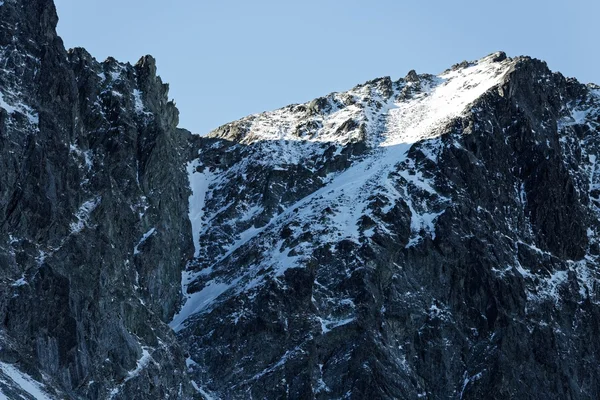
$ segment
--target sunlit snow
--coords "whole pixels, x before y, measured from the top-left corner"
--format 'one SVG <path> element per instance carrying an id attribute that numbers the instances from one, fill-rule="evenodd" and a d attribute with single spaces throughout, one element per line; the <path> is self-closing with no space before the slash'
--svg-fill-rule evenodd
<path id="1" fill-rule="evenodd" d="M 53 400 L 53 398 L 44 391 L 44 385 L 34 379 L 30 376 L 20 371 L 12 365 L 0 361 L 0 383 L 6 384 L 9 386 L 16 386 L 36 400 Z M 7 399 L 5 392 L 4 394 L 0 388 L 0 399 Z"/>

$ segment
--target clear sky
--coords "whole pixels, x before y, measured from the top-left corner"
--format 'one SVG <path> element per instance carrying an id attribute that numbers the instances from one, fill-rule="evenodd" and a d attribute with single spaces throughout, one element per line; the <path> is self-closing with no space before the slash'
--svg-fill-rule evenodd
<path id="1" fill-rule="evenodd" d="M 477 59 L 498 50 L 505 50 L 509 56 L 528 55 L 546 60 L 552 69 L 585 82 L 600 82 L 600 22 L 600 0 L 509 0 L 497 1 L 475 0 L 362 0 L 306 0 L 302 1 L 270 0 L 55 0 L 60 18 L 58 30 L 67 47 L 84 46 L 100 61 L 110 55 L 122 61 L 136 62 L 141 55 L 150 54 L 156 56 L 160 75 L 171 87 L 170 96 L 175 99 L 181 113 L 180 126 L 202 135 L 223 124 L 250 114 L 306 101 L 333 91 L 343 91 L 367 80 L 382 76 L 403 77 L 410 69 L 437 74 L 458 61 Z"/>

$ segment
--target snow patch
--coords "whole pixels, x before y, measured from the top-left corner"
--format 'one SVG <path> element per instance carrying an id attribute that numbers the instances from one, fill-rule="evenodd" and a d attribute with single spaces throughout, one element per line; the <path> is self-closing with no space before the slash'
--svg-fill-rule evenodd
<path id="1" fill-rule="evenodd" d="M 205 399 L 206 400 L 217 400 L 220 398 L 216 397 L 215 397 L 211 394 L 198 385 L 195 381 L 191 380 L 192 385 L 197 392 L 202 395 Z"/>
<path id="2" fill-rule="evenodd" d="M 39 123 L 39 115 L 30 107 L 22 102 L 17 102 L 10 105 L 5 99 L 5 95 L 0 91 L 0 108 L 2 108 L 8 112 L 8 114 L 20 113 L 26 117 L 31 125 L 37 126 Z M 18 98 L 15 94 L 7 91 L 13 98 Z"/>
<path id="3" fill-rule="evenodd" d="M 8 112 L 10 114 L 11 114 L 17 111 L 17 109 L 11 105 L 5 102 L 7 101 L 4 100 L 4 96 L 0 91 L 0 108 L 2 108 Z"/>
<path id="4" fill-rule="evenodd" d="M 464 379 L 463 384 L 459 398 L 459 399 L 463 399 L 464 394 L 465 390 L 469 383 L 475 382 L 481 379 L 483 375 L 483 371 L 470 377 L 465 373 L 466 377 Z"/>
<path id="5" fill-rule="evenodd" d="M 576 125 L 588 125 L 588 127 L 593 128 L 593 125 L 598 125 L 594 120 L 600 113 L 600 106 L 597 91 L 590 89 L 591 97 L 591 102 L 587 102 L 582 104 L 569 104 L 566 109 L 567 115 L 558 121 L 558 129 L 560 130 L 564 128 Z"/>
<path id="6" fill-rule="evenodd" d="M 129 380 L 134 378 L 140 374 L 149 364 L 152 360 L 151 354 L 149 350 L 152 348 L 144 347 L 142 349 L 142 356 L 138 359 L 137 363 L 136 368 L 128 372 L 128 376 L 125 378 L 125 382 L 129 381 Z"/>
<path id="7" fill-rule="evenodd" d="M 421 140 L 435 137 L 441 134 L 440 130 L 453 119 L 462 115 L 467 107 L 489 90 L 501 83 L 508 72 L 512 62 L 508 60 L 501 62 L 493 62 L 495 55 L 491 55 L 468 67 L 447 72 L 440 75 L 429 82 L 425 82 L 421 92 L 409 101 L 396 103 L 396 108 L 391 109 L 387 136 L 382 144 L 384 146 L 390 146 L 400 143 L 414 143 Z"/>
<path id="8" fill-rule="evenodd" d="M 538 275 L 540 279 L 540 283 L 537 288 L 538 292 L 537 297 L 541 299 L 545 298 L 547 299 L 551 299 L 557 304 L 560 302 L 561 298 L 559 291 L 560 286 L 567 282 L 568 278 L 568 271 L 554 271 L 550 276 L 546 278 L 542 278 Z"/>
<path id="9" fill-rule="evenodd" d="M 249 380 L 251 381 L 255 381 L 272 372 L 280 368 L 290 359 L 298 353 L 303 353 L 305 352 L 298 346 L 292 350 L 288 350 L 278 361 L 271 366 L 265 369 Z"/>
<path id="10" fill-rule="evenodd" d="M 197 167 L 201 166 L 199 160 L 195 160 L 187 164 L 187 170 L 190 187 L 192 193 L 189 199 L 189 217 L 192 227 L 192 232 L 196 258 L 199 254 L 200 250 L 200 234 L 205 224 L 205 215 L 204 208 L 206 196 L 209 190 L 209 186 L 217 175 L 205 169 L 203 173 L 197 172 Z"/>
<path id="11" fill-rule="evenodd" d="M 177 333 L 185 327 L 184 323 L 189 317 L 202 311 L 206 308 L 217 298 L 226 291 L 237 283 L 240 280 L 238 279 L 230 283 L 224 283 L 215 281 L 211 281 L 200 291 L 187 296 L 187 300 L 181 310 L 177 313 L 169 324 L 170 327 Z M 183 274 L 188 277 L 187 281 L 184 277 L 184 281 L 190 282 L 192 274 L 186 271 Z"/>
<path id="12" fill-rule="evenodd" d="M 156 228 L 152 228 L 147 232 L 145 233 L 138 243 L 134 248 L 134 255 L 136 255 L 140 254 L 139 247 L 140 246 L 144 244 L 148 238 L 149 238 L 156 232 Z"/>
<path id="13" fill-rule="evenodd" d="M 21 278 L 15 281 L 10 285 L 13 287 L 18 287 L 23 286 L 28 284 L 28 283 L 23 275 Z"/>
<path id="14" fill-rule="evenodd" d="M 321 325 L 322 333 L 326 334 L 336 328 L 349 324 L 354 321 L 356 321 L 354 317 L 342 319 L 326 319 L 319 317 L 318 318 L 318 319 Z"/>
<path id="15" fill-rule="evenodd" d="M 28 394 L 37 400 L 54 400 L 45 391 L 45 386 L 28 375 L 20 371 L 12 365 L 0 361 L 0 383 L 6 384 L 10 387 L 15 385 Z M 5 396 L 7 395 L 0 391 L 0 396 Z"/>
<path id="16" fill-rule="evenodd" d="M 113 81 L 117 81 L 121 79 L 121 73 L 124 68 L 121 66 L 119 65 L 116 67 L 121 69 L 121 71 L 112 71 L 109 73 Z"/>
<path id="17" fill-rule="evenodd" d="M 198 366 L 198 365 L 191 357 L 187 357 L 186 360 L 186 367 L 189 369 L 193 367 Z"/>
<path id="18" fill-rule="evenodd" d="M 80 158 L 82 158 L 87 169 L 91 170 L 93 166 L 93 157 L 92 152 L 91 150 L 83 151 L 77 146 L 74 144 L 70 144 L 70 151 L 76 155 Z"/>
<path id="19" fill-rule="evenodd" d="M 97 207 L 101 201 L 101 197 L 97 197 L 93 199 L 86 202 L 81 205 L 78 211 L 75 215 L 77 222 L 70 223 L 71 234 L 79 233 L 84 229 L 88 222 L 90 218 L 91 214 Z"/>
<path id="20" fill-rule="evenodd" d="M 152 115 L 152 113 L 148 111 L 146 111 L 142 98 L 142 93 L 139 89 L 134 89 L 133 92 L 134 102 L 134 106 L 136 113 L 141 114 L 148 115 Z"/>

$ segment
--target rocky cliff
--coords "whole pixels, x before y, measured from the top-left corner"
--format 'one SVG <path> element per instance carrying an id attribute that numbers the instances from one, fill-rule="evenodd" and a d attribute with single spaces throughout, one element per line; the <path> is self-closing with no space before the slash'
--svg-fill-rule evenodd
<path id="1" fill-rule="evenodd" d="M 187 133 L 177 130 L 178 112 L 168 97 L 168 88 L 157 76 L 153 57 L 144 57 L 134 66 L 109 59 L 100 64 L 83 49 L 65 50 L 55 31 L 57 16 L 51 0 L 7 0 L 0 3 L 0 280 L 0 391 L 11 398 L 32 398 L 14 383 L 21 373 L 45 385 L 50 398 L 116 399 L 187 398 L 194 391 L 185 375 L 185 361 L 167 324 L 179 305 L 181 271 L 193 251 L 187 207 L 189 192 L 185 168 Z"/>
<path id="2" fill-rule="evenodd" d="M 51 0 L 0 0 L 0 263 L 0 398 L 19 399 L 367 399 L 565 399 L 600 398 L 599 289 L 600 177 L 597 162 L 600 145 L 600 88 L 555 74 L 542 61 L 496 53 L 477 61 L 459 63 L 438 76 L 411 72 L 403 79 L 379 78 L 343 92 L 234 121 L 201 138 L 178 128 L 178 113 L 157 73 L 154 59 L 147 55 L 134 66 L 111 59 L 99 63 L 82 48 L 66 51 L 55 30 L 57 15 Z"/>

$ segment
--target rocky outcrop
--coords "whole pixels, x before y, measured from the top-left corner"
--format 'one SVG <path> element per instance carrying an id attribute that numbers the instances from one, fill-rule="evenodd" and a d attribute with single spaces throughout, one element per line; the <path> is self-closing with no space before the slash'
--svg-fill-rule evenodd
<path id="1" fill-rule="evenodd" d="M 51 0 L 5 0 L 0 6 L 0 160 L 2 171 L 0 183 L 0 361 L 28 374 L 45 386 L 50 398 L 118 399 L 190 398 L 195 392 L 186 378 L 184 356 L 167 324 L 180 304 L 180 272 L 193 252 L 187 206 L 189 192 L 185 167 L 189 134 L 177 129 L 178 111 L 168 97 L 168 88 L 157 76 L 154 58 L 146 56 L 134 66 L 109 59 L 100 64 L 83 49 L 65 50 L 54 29 L 58 20 Z M 0 368 L 0 388 L 3 392 L 20 390 L 7 376 L 7 370 Z"/>

